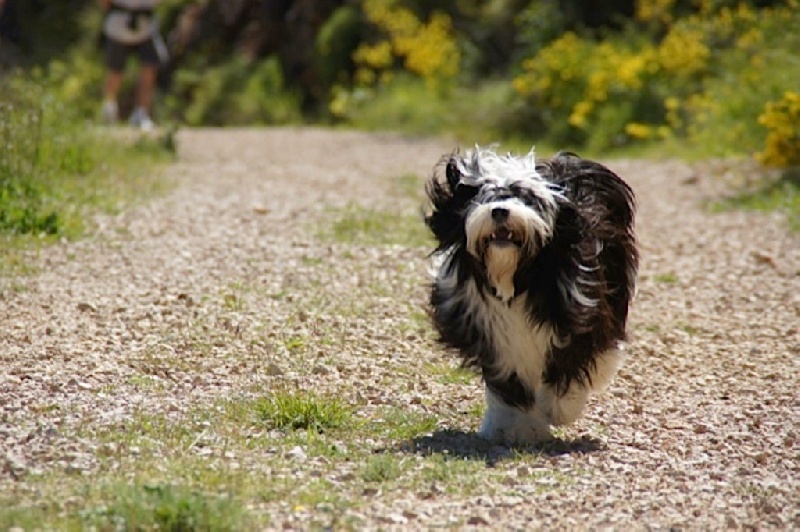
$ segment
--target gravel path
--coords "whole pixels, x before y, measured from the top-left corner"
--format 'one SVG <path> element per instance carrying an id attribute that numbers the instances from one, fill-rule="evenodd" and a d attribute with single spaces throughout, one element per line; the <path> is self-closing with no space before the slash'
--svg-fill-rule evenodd
<path id="1" fill-rule="evenodd" d="M 429 373 L 451 360 L 431 340 L 430 328 L 420 316 L 425 302 L 426 249 L 399 245 L 365 245 L 324 237 L 335 216 L 356 206 L 417 216 L 422 192 L 403 191 L 399 176 L 428 176 L 441 155 L 454 149 L 453 143 L 387 135 L 307 129 L 262 130 L 193 130 L 179 133 L 180 158 L 167 172 L 179 184 L 168 196 L 99 220 L 98 232 L 87 240 L 48 247 L 35 260 L 41 271 L 29 277 L 0 280 L 0 490 L 35 497 L 42 477 L 50 473 L 91 478 L 106 466 L 96 435 L 115 428 L 142 410 L 184 424 L 199 405 L 276 386 L 334 392 L 369 417 L 387 405 L 435 416 L 439 428 L 402 452 L 420 458 L 434 454 L 472 458 L 480 451 L 488 458 L 474 488 L 428 485 L 389 491 L 364 491 L 347 513 L 359 527 L 480 526 L 586 528 L 635 524 L 639 528 L 800 528 L 800 356 L 800 237 L 789 233 L 781 216 L 739 212 L 710 213 L 702 205 L 724 193 L 724 164 L 690 166 L 677 162 L 612 161 L 607 163 L 633 185 L 639 199 L 638 231 L 642 254 L 641 280 L 632 314 L 630 359 L 607 394 L 590 405 L 584 418 L 564 432 L 565 445 L 521 457 L 504 448 L 480 449 L 472 434 L 478 423 L 481 388 L 475 379 L 452 384 Z M 274 527 L 309 527 L 325 508 L 307 510 L 282 500 L 264 506 Z M 257 473 L 264 459 L 257 454 L 236 458 Z M 343 479 L 349 465 L 334 463 L 326 472 Z"/>

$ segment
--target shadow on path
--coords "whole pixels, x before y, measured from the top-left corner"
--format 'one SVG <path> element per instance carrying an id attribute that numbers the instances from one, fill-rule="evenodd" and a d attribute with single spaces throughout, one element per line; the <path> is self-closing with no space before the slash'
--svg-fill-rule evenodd
<path id="1" fill-rule="evenodd" d="M 551 440 L 533 445 L 519 446 L 509 446 L 492 443 L 480 437 L 477 433 L 451 429 L 444 429 L 425 436 L 418 437 L 404 443 L 392 450 L 417 454 L 425 456 L 440 455 L 463 459 L 484 461 L 487 466 L 491 467 L 507 459 L 512 459 L 524 454 L 541 455 L 554 457 L 569 454 L 598 452 L 606 448 L 604 443 L 597 439 L 587 436 L 569 440 L 555 438 Z"/>

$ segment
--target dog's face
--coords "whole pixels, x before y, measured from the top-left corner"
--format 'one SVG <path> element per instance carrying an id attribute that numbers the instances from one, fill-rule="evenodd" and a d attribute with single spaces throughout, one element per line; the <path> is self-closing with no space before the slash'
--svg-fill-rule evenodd
<path id="1" fill-rule="evenodd" d="M 532 154 L 526 157 L 499 156 L 489 150 L 476 149 L 463 155 L 451 155 L 446 161 L 447 190 L 439 190 L 449 197 L 449 201 L 438 204 L 435 195 L 431 194 L 435 207 L 444 213 L 450 211 L 447 224 L 461 224 L 461 229 L 449 228 L 447 235 L 461 234 L 468 253 L 485 266 L 487 280 L 499 298 L 508 302 L 514 295 L 514 273 L 523 257 L 533 257 L 553 235 L 560 193 L 556 186 L 542 178 L 537 172 Z"/>

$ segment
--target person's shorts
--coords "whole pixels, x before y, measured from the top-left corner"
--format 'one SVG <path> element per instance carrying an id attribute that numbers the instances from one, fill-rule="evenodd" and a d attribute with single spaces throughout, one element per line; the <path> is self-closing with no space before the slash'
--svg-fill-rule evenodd
<path id="1" fill-rule="evenodd" d="M 142 64 L 157 66 L 160 62 L 160 58 L 153 38 L 148 39 L 141 43 L 135 44 L 123 44 L 107 37 L 105 45 L 105 56 L 106 66 L 113 71 L 120 71 L 124 70 L 127 60 L 132 55 L 136 55 Z"/>

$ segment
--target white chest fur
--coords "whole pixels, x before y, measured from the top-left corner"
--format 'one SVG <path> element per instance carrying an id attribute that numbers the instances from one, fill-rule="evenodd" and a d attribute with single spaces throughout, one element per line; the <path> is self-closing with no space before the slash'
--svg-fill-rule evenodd
<path id="1" fill-rule="evenodd" d="M 494 369 L 498 378 L 505 378 L 514 373 L 533 391 L 540 387 L 547 357 L 552 345 L 554 337 L 552 328 L 546 325 L 532 323 L 529 319 L 524 307 L 523 297 L 518 297 L 509 304 L 493 298 L 482 299 L 480 304 L 473 308 L 476 313 L 476 318 L 490 337 L 496 353 Z"/>

